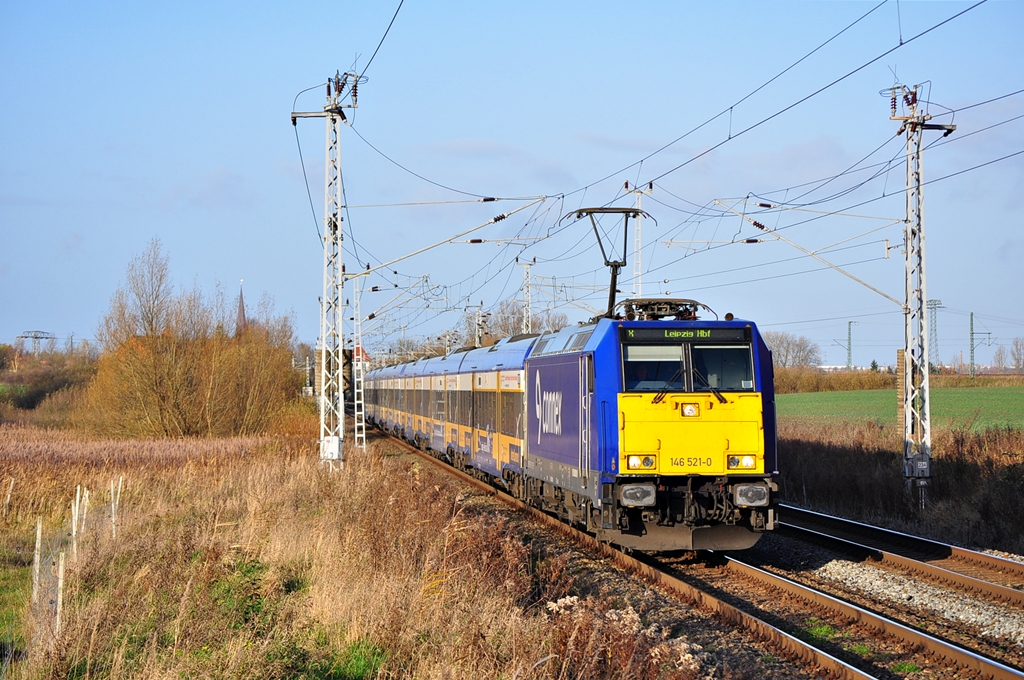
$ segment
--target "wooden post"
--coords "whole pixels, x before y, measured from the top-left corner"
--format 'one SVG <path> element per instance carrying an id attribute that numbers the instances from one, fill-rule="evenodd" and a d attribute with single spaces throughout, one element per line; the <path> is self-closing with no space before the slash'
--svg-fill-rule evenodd
<path id="1" fill-rule="evenodd" d="M 111 506 L 112 534 L 113 538 L 116 538 L 117 534 L 117 516 L 122 488 L 123 488 L 123 474 L 119 479 L 115 492 L 114 480 L 111 480 Z"/>
<path id="2" fill-rule="evenodd" d="M 37 517 L 37 528 L 33 564 L 32 604 L 34 604 L 38 601 L 39 579 L 41 560 L 41 545 L 42 523 L 42 517 Z"/>
<path id="3" fill-rule="evenodd" d="M 8 516 L 9 506 L 13 489 L 14 481 L 15 481 L 13 476 L 10 481 L 9 488 L 7 493 L 5 502 L 4 507 L 4 517 Z"/>
<path id="4" fill-rule="evenodd" d="M 55 635 L 59 636 L 61 629 L 62 606 L 65 568 L 65 553 L 60 551 L 59 556 L 57 591 Z"/>
<path id="5" fill-rule="evenodd" d="M 88 487 L 86 487 L 83 494 L 83 507 L 80 520 L 81 524 L 80 528 L 80 532 L 84 535 L 86 519 L 89 507 L 89 491 Z"/>
<path id="6" fill-rule="evenodd" d="M 80 508 L 81 504 L 82 493 L 81 485 L 76 486 L 76 494 L 75 499 L 72 505 L 72 528 L 72 559 L 77 561 L 78 551 L 77 546 Z"/>

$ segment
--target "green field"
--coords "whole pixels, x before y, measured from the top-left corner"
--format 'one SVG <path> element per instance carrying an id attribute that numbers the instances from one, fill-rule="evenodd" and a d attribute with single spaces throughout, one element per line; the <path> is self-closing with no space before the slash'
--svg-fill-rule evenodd
<path id="1" fill-rule="evenodd" d="M 1024 429 L 1024 387 L 1008 387 L 956 388 L 931 388 L 931 417 L 933 426 L 980 429 L 992 426 L 1006 426 Z M 848 421 L 875 421 L 892 424 L 897 418 L 897 390 L 863 390 L 858 391 L 801 393 L 776 396 L 779 418 Z"/>

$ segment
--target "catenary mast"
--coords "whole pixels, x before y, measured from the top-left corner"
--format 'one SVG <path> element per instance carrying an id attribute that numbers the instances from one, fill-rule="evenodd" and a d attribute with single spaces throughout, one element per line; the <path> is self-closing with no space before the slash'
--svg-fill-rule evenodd
<path id="1" fill-rule="evenodd" d="M 319 408 L 320 418 L 320 459 L 332 466 L 343 466 L 344 414 L 344 389 L 342 373 L 343 323 L 344 316 L 342 301 L 344 268 L 343 259 L 341 164 L 340 132 L 342 123 L 348 123 L 343 110 L 357 108 L 358 75 L 351 73 L 337 73 L 327 81 L 327 97 L 322 112 L 292 112 L 291 119 L 294 127 L 297 118 L 322 117 L 326 119 L 326 140 L 324 230 L 322 236 L 324 249 L 323 266 L 323 289 L 320 308 Z M 343 105 L 344 98 L 350 98 L 351 103 Z"/>
<path id="2" fill-rule="evenodd" d="M 924 130 L 943 130 L 948 136 L 956 126 L 927 123 L 931 116 L 919 108 L 918 85 L 911 88 L 901 85 L 891 88 L 891 119 L 903 122 L 898 134 L 906 133 L 906 166 L 905 281 L 905 337 L 903 371 L 904 469 L 905 485 L 908 492 L 916 495 L 921 508 L 925 507 L 930 477 L 931 448 L 928 325 L 925 260 L 924 205 L 922 189 L 922 143 Z M 897 116 L 897 103 L 902 100 L 904 115 Z"/>

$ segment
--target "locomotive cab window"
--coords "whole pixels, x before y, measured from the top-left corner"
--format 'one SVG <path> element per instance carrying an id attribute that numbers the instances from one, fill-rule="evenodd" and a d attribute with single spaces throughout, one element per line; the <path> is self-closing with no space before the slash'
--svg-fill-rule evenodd
<path id="1" fill-rule="evenodd" d="M 691 346 L 693 386 L 694 391 L 720 390 L 725 391 L 754 391 L 751 351 L 749 345 L 703 345 L 695 344 Z"/>
<path id="2" fill-rule="evenodd" d="M 641 391 L 682 390 L 684 377 L 683 349 L 681 345 L 625 345 L 623 349 L 623 372 L 626 391 Z"/>

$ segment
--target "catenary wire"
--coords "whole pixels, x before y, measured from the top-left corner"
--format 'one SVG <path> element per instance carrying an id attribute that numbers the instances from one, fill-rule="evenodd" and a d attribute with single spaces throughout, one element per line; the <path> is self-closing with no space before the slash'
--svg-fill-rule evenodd
<path id="1" fill-rule="evenodd" d="M 749 98 L 834 40 L 885 4 L 888 0 L 884 0 L 807 54 L 779 73 L 727 108 L 637 161 L 567 194 L 569 195 L 584 191 L 621 173 L 657 155 L 726 114 L 731 112 L 733 108 Z M 642 185 L 648 182 L 637 182 L 637 185 Z"/>
<path id="2" fill-rule="evenodd" d="M 358 81 L 362 81 L 365 74 L 374 59 L 387 36 L 397 17 L 400 10 L 401 10 L 404 0 L 400 0 L 400 1 L 388 26 L 374 51 L 366 65 L 363 69 L 359 76 Z"/>
<path id="3" fill-rule="evenodd" d="M 792 103 L 716 144 L 667 171 L 649 180 L 653 182 L 673 173 L 717 149 L 730 141 L 755 129 L 845 80 L 904 46 L 926 35 L 983 4 L 989 0 L 981 0 L 977 3 L 938 23 L 893 47 L 811 93 Z"/>

